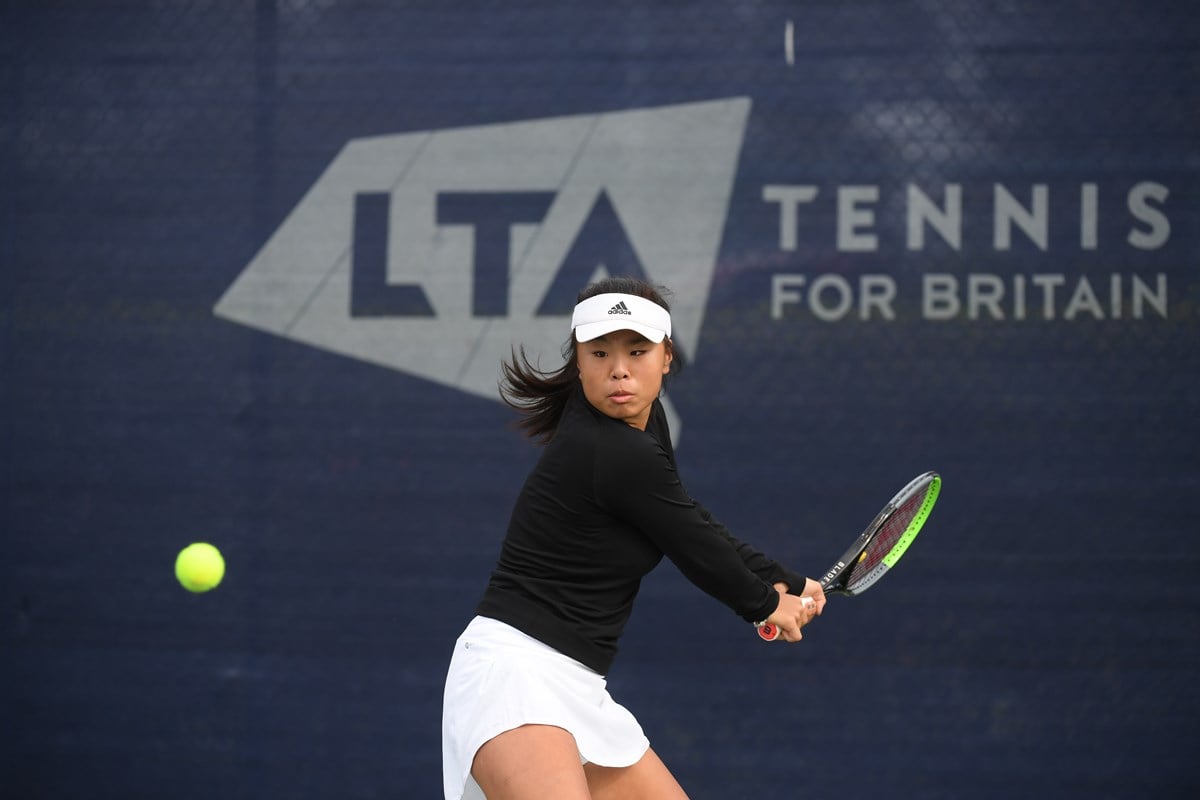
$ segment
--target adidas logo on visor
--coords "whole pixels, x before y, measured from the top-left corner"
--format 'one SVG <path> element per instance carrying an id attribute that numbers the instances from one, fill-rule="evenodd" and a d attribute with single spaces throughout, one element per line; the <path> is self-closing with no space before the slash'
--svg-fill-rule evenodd
<path id="1" fill-rule="evenodd" d="M 609 315 L 621 314 L 628 315 L 632 314 L 623 300 L 612 307 L 608 312 Z"/>

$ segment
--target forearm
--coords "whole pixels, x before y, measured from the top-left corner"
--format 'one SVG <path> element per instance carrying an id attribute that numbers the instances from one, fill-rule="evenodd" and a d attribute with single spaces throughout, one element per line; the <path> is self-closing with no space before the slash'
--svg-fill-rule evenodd
<path id="1" fill-rule="evenodd" d="M 790 592 L 800 593 L 805 583 L 805 577 L 762 553 L 747 543 L 740 541 L 730 533 L 727 527 L 713 517 L 711 513 L 700 504 L 695 504 L 701 515 L 712 528 L 731 543 L 747 568 L 757 576 L 770 584 L 783 583 L 787 585 Z"/>

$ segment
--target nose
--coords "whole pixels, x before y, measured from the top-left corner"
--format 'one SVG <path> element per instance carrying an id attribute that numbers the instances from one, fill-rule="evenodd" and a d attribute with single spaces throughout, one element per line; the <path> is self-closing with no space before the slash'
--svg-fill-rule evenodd
<path id="1" fill-rule="evenodd" d="M 629 373 L 625 359 L 620 357 L 616 357 L 612 359 L 611 372 L 612 379 L 621 380 L 629 377 Z"/>

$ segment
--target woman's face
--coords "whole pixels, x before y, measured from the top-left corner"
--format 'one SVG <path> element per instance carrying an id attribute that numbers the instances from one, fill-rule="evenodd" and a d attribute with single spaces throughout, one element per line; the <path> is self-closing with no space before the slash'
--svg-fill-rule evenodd
<path id="1" fill-rule="evenodd" d="M 664 376 L 669 372 L 672 356 L 668 340 L 654 344 L 635 331 L 621 330 L 587 342 L 576 344 L 576 353 L 583 390 L 586 398 L 592 405 L 607 416 L 620 420 L 643 431 L 648 421 L 652 404 L 659 394 Z"/>

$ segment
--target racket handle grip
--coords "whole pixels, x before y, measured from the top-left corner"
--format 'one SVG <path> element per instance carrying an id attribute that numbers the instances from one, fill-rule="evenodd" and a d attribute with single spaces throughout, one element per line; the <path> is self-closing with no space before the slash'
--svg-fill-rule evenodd
<path id="1" fill-rule="evenodd" d="M 764 641 L 774 641 L 780 636 L 780 630 L 778 626 L 774 624 L 765 622 L 757 628 L 758 634 Z M 812 606 L 814 602 L 810 597 L 801 597 L 802 603 L 806 608 Z"/>

